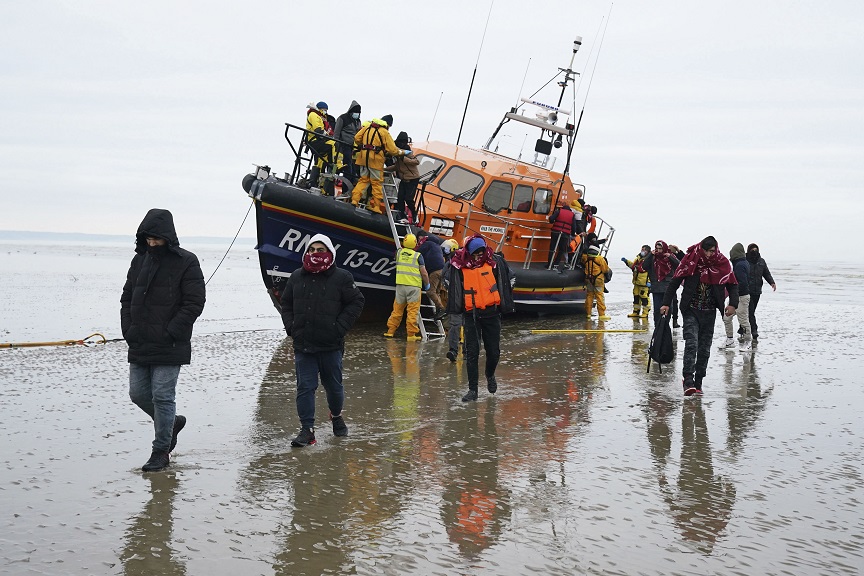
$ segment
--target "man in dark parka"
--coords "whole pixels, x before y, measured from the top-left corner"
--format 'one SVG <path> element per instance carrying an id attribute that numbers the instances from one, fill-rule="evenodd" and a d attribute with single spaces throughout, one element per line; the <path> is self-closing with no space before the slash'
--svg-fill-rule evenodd
<path id="1" fill-rule="evenodd" d="M 154 420 L 155 435 L 150 458 L 142 468 L 145 472 L 161 470 L 169 465 L 169 454 L 176 445 L 177 435 L 186 423 L 185 417 L 176 414 L 175 389 L 181 365 L 191 362 L 191 339 L 194 322 L 202 312 L 205 304 L 205 284 L 198 259 L 193 253 L 180 248 L 171 213 L 163 209 L 150 209 L 136 232 L 136 247 L 121 297 L 121 331 L 129 347 L 130 379 L 129 395 L 132 401 Z"/>

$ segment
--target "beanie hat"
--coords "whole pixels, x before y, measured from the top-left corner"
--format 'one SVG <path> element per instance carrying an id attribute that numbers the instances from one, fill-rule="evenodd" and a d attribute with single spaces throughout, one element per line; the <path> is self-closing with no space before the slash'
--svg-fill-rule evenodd
<path id="1" fill-rule="evenodd" d="M 393 116 L 389 114 L 382 116 L 381 119 L 382 120 L 387 123 L 388 128 L 393 126 Z"/>
<path id="2" fill-rule="evenodd" d="M 316 104 L 316 106 L 319 110 L 321 109 L 325 110 L 329 109 L 329 108 L 326 102 L 320 101 Z"/>
<path id="3" fill-rule="evenodd" d="M 403 142 L 406 144 L 408 143 L 409 137 L 407 133 L 403 131 L 401 131 L 396 138 L 394 142 L 398 143 L 399 142 Z"/>
<path id="4" fill-rule="evenodd" d="M 328 236 L 321 234 L 315 234 L 309 241 L 307 247 L 315 242 L 319 242 L 324 244 L 335 258 L 336 251 L 331 241 Z"/>
<path id="5" fill-rule="evenodd" d="M 470 255 L 471 254 L 480 249 L 486 248 L 486 243 L 484 239 L 479 237 L 471 239 L 466 245 L 467 251 Z"/>

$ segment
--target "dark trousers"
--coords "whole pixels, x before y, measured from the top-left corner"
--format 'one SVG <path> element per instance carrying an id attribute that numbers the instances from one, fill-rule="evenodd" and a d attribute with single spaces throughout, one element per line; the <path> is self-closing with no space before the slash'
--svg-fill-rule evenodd
<path id="1" fill-rule="evenodd" d="M 696 310 L 690 308 L 681 310 L 683 318 L 683 335 L 685 342 L 685 346 L 683 358 L 683 373 L 685 377 L 689 374 L 693 375 L 700 380 L 706 375 L 707 364 L 710 356 L 717 310 Z"/>
<path id="2" fill-rule="evenodd" d="M 325 390 L 329 409 L 332 415 L 340 415 L 344 402 L 344 391 L 342 383 L 342 350 L 311 353 L 306 353 L 295 350 L 295 365 L 297 380 L 296 404 L 301 426 L 305 428 L 313 428 L 315 420 L 315 394 L 320 380 Z"/>
<path id="3" fill-rule="evenodd" d="M 339 145 L 343 158 L 343 176 L 348 177 L 351 181 L 352 185 L 356 183 L 360 175 L 359 169 L 354 162 L 353 157 L 353 147 L 340 144 Z"/>
<path id="4" fill-rule="evenodd" d="M 560 262 L 564 254 L 569 253 L 569 235 L 562 232 L 553 231 L 551 234 L 550 246 L 547 267 L 551 266 Z"/>
<path id="5" fill-rule="evenodd" d="M 410 218 L 413 222 L 417 220 L 417 213 L 414 201 L 416 191 L 419 183 L 419 179 L 401 180 L 398 186 L 396 209 L 403 214 L 408 215 L 405 210 L 406 206 L 410 211 Z"/>
<path id="6" fill-rule="evenodd" d="M 659 293 L 652 293 L 653 305 L 653 313 L 654 325 L 656 326 L 660 320 L 661 317 L 660 312 L 660 308 L 663 304 L 662 303 L 665 292 L 661 292 Z M 669 311 L 670 316 L 677 322 L 678 313 L 677 304 L 677 298 L 673 296 L 672 304 Z"/>
<path id="7" fill-rule="evenodd" d="M 750 297 L 748 313 L 751 331 L 751 335 L 754 339 L 758 338 L 758 331 L 755 313 L 761 294 L 762 293 L 751 293 Z"/>
<path id="8" fill-rule="evenodd" d="M 469 385 L 469 389 L 474 390 L 478 389 L 480 338 L 482 339 L 486 355 L 485 373 L 486 377 L 494 375 L 500 356 L 500 343 L 501 325 L 500 314 L 484 317 L 472 313 L 472 311 L 467 311 L 464 315 L 465 358 Z"/>

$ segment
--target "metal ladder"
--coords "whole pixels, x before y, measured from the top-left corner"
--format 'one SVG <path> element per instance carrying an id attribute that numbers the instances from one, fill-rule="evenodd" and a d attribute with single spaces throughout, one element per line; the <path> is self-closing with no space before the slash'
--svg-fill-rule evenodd
<path id="1" fill-rule="evenodd" d="M 391 173 L 385 173 L 384 187 L 385 205 L 385 213 L 388 219 L 396 250 L 402 249 L 402 241 L 407 234 L 414 233 L 411 224 L 394 221 L 394 210 L 391 203 L 395 204 L 398 191 L 398 186 L 395 176 Z M 418 315 L 418 325 L 422 341 L 426 341 L 432 338 L 444 338 L 446 334 L 442 321 L 434 318 L 436 307 L 429 297 L 421 289 L 421 303 Z"/>

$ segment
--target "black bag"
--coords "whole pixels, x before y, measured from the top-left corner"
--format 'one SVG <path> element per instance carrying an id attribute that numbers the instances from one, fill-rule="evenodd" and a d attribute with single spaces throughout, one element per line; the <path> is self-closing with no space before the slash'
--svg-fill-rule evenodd
<path id="1" fill-rule="evenodd" d="M 648 363 L 646 373 L 650 372 L 651 361 L 654 360 L 658 365 L 660 373 L 662 373 L 662 364 L 666 364 L 671 363 L 675 355 L 673 344 L 672 332 L 670 326 L 670 315 L 661 316 L 660 322 L 656 326 L 650 342 L 648 351 L 649 355 Z"/>

